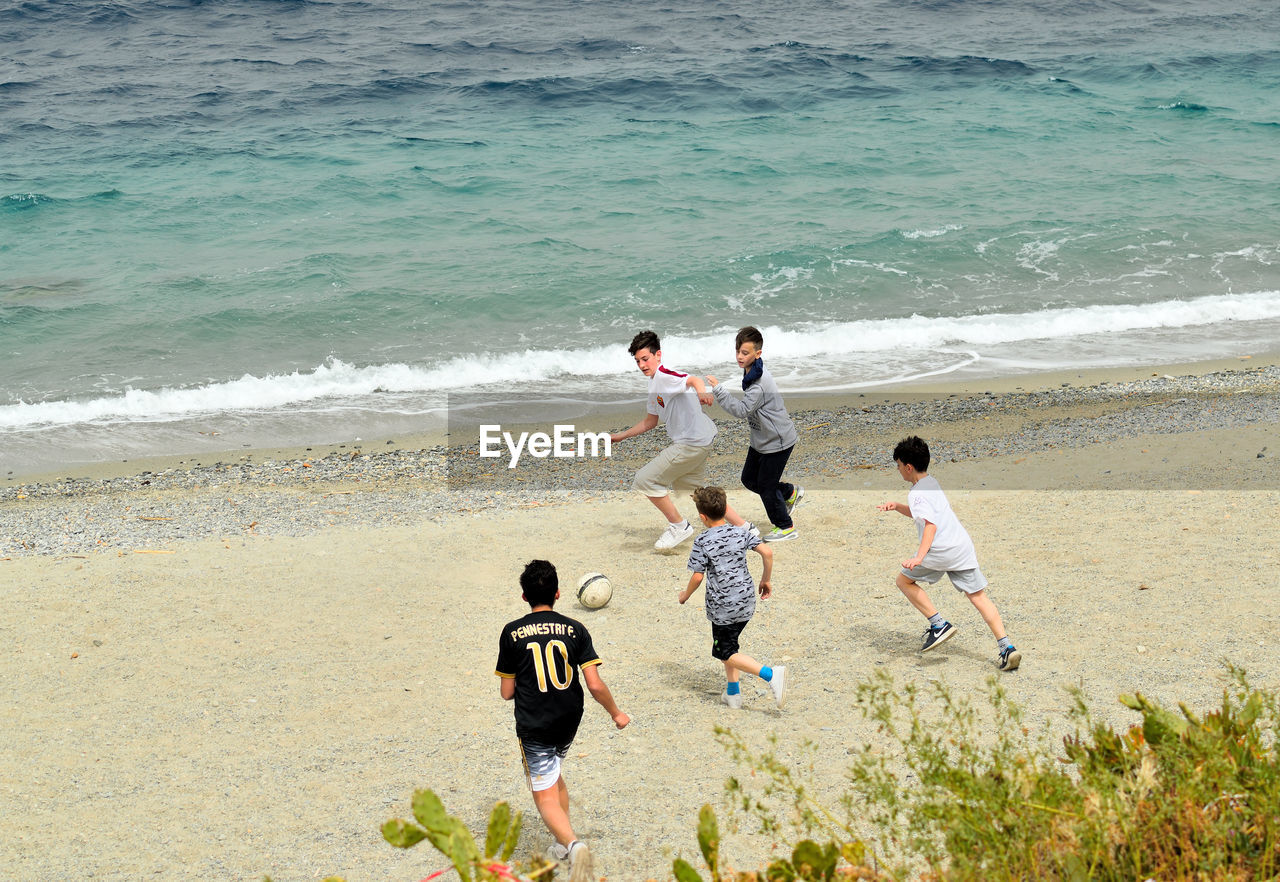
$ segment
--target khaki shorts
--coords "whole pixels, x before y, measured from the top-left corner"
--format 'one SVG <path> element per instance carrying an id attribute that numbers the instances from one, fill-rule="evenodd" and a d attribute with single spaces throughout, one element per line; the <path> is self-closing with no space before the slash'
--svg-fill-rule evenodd
<path id="1" fill-rule="evenodd" d="M 708 479 L 705 468 L 710 452 L 710 446 L 697 447 L 675 443 L 665 448 L 651 461 L 638 471 L 633 482 L 633 489 L 648 497 L 664 497 L 671 491 L 693 490 L 706 484 Z"/>

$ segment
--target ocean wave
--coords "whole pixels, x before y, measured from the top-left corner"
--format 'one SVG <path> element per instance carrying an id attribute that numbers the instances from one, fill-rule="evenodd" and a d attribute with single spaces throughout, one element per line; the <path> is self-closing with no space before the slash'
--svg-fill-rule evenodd
<path id="1" fill-rule="evenodd" d="M 1211 109 L 1206 106 L 1198 103 L 1178 100 L 1165 104 L 1158 105 L 1156 109 L 1163 110 L 1171 110 L 1191 114 L 1207 113 Z"/>
<path id="2" fill-rule="evenodd" d="M 1002 78 L 1010 76 L 1028 76 L 1038 73 L 1037 69 L 1028 63 L 1016 60 L 969 55 L 951 57 L 921 56 L 907 56 L 899 59 L 899 67 L 915 73 L 944 75 L 950 77 L 987 78 L 991 77 Z"/>
<path id="3" fill-rule="evenodd" d="M 38 193 L 16 193 L 0 197 L 0 210 L 15 211 L 25 211 L 34 209 L 44 205 L 55 203 L 57 200 L 52 197 Z"/>
<path id="4" fill-rule="evenodd" d="M 946 224 L 940 228 L 934 229 L 919 229 L 911 231 L 901 231 L 902 237 L 911 240 L 923 238 L 933 238 L 945 235 L 949 232 L 951 232 L 963 229 L 963 225 L 951 224 Z"/>
<path id="5" fill-rule="evenodd" d="M 77 202 L 109 201 L 121 197 L 123 193 L 116 189 L 111 189 L 94 193 L 79 197 L 62 198 L 50 196 L 42 193 L 15 193 L 0 197 L 0 211 L 27 211 L 44 207 L 62 204 L 73 204 Z"/>
<path id="6" fill-rule="evenodd" d="M 447 393 L 523 389 L 554 383 L 622 388 L 618 380 L 636 372 L 622 340 L 606 346 L 459 355 L 434 365 L 391 364 L 355 366 L 334 358 L 312 370 L 241 378 L 188 388 L 128 389 L 125 393 L 84 400 L 21 402 L 0 407 L 0 431 L 20 431 L 70 425 L 128 422 L 161 422 L 228 412 L 247 413 L 310 409 L 321 411 L 354 407 L 391 412 L 405 406 L 424 410 L 429 399 L 439 404 Z M 821 368 L 813 374 L 830 374 L 832 365 L 873 363 L 885 357 L 909 364 L 915 351 L 919 365 L 933 364 L 939 351 L 963 353 L 963 360 L 942 370 L 953 370 L 979 357 L 971 351 L 1044 340 L 1060 343 L 1082 338 L 1280 319 L 1280 290 L 1131 305 L 1103 305 L 1015 313 L 951 316 L 922 316 L 762 328 L 770 359 L 790 365 L 789 378 L 799 385 L 806 381 L 805 361 Z M 672 363 L 689 370 L 723 369 L 734 329 L 722 328 L 700 336 L 668 335 L 663 341 L 664 353 Z"/>
<path id="7" fill-rule="evenodd" d="M 1238 295 L 1220 295 L 1143 304 L 1059 308 L 1025 313 L 1000 313 L 946 317 L 913 316 L 816 326 L 805 329 L 773 329 L 765 333 L 772 355 L 784 358 L 808 358 L 848 352 L 872 352 L 970 346 L 996 346 L 1040 340 L 1062 341 L 1077 338 L 1120 333 L 1199 327 L 1231 322 L 1280 320 L 1280 290 Z"/>
<path id="8" fill-rule="evenodd" d="M 155 422 L 213 413 L 266 411 L 297 406 L 325 398 L 348 398 L 398 390 L 427 390 L 425 384 L 432 373 L 398 364 L 357 368 L 335 359 L 309 372 L 262 376 L 244 375 L 238 379 L 188 388 L 164 388 L 157 390 L 129 389 L 122 394 L 83 400 L 51 401 L 0 406 L 0 430 L 17 430 L 89 423 Z"/>

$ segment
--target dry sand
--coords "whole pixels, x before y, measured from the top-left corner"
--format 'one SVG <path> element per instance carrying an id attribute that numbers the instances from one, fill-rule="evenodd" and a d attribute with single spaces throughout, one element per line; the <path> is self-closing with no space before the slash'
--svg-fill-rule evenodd
<path id="1" fill-rule="evenodd" d="M 792 671 L 788 705 L 778 712 L 758 682 L 745 677 L 746 706 L 736 713 L 717 703 L 723 672 L 709 654 L 709 628 L 699 601 L 677 605 L 687 551 L 664 557 L 650 547 L 662 524 L 647 501 L 628 493 L 604 493 L 571 502 L 426 520 L 406 510 L 402 526 L 338 525 L 308 536 L 280 537 L 245 529 L 225 537 L 83 554 L 12 556 L 0 560 L 4 751 L 0 752 L 0 875 L 19 880 L 276 879 L 417 880 L 446 864 L 428 845 L 401 852 L 382 842 L 378 827 L 390 817 L 408 817 L 411 791 L 429 785 L 476 831 L 500 798 L 527 812 L 518 858 L 540 853 L 549 842 L 523 785 L 509 705 L 499 699 L 494 667 L 499 627 L 524 612 L 514 580 L 527 559 L 549 557 L 568 583 L 585 571 L 604 571 L 615 584 L 614 602 L 600 612 L 583 611 L 567 594 L 558 608 L 586 623 L 605 662 L 600 672 L 634 723 L 621 733 L 591 700 L 566 768 L 577 832 L 592 844 L 599 873 L 615 880 L 668 878 L 673 855 L 695 858 L 695 813 L 707 801 L 723 811 L 723 781 L 740 773 L 711 732 L 725 724 L 759 747 L 775 733 L 787 755 L 808 738 L 818 791 L 834 795 L 850 752 L 884 740 L 853 706 L 852 686 L 880 668 L 902 681 L 941 679 L 960 692 L 979 692 L 993 670 L 994 642 L 974 610 L 945 583 L 931 593 L 961 633 L 935 653 L 917 652 L 923 622 L 892 585 L 897 564 L 916 544 L 910 520 L 874 510 L 885 499 L 905 499 L 906 485 L 887 467 L 805 478 L 808 502 L 795 515 L 802 538 L 776 547 L 775 591 L 743 635 L 743 650 Z M 1258 685 L 1277 685 L 1280 659 L 1271 622 L 1280 501 L 1276 415 L 1250 427 L 1133 437 L 1120 442 L 935 465 L 933 470 L 974 539 L 992 594 L 1025 659 L 1021 670 L 1001 677 L 1032 723 L 1065 732 L 1066 686 L 1079 685 L 1100 717 L 1122 726 L 1136 718 L 1114 700 L 1129 690 L 1203 709 L 1220 699 L 1224 658 L 1246 668 Z M 771 843 L 745 822 L 724 848 L 733 863 L 749 868 L 769 857 Z M 734 499 L 747 516 L 760 519 L 759 502 L 737 489 Z M 987 486 L 1115 487 L 1111 489 L 983 489 Z"/>

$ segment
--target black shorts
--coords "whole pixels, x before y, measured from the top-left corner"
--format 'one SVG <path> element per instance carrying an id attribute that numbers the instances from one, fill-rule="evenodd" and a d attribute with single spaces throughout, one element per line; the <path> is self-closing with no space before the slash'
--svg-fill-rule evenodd
<path id="1" fill-rule="evenodd" d="M 731 655 L 739 651 L 738 637 L 747 624 L 749 620 L 745 620 L 741 622 L 724 625 L 712 623 L 712 656 L 718 660 L 725 661 L 729 659 Z"/>

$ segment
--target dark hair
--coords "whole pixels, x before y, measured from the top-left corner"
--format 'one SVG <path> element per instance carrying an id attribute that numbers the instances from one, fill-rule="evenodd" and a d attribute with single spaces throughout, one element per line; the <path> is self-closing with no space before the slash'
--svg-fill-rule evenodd
<path id="1" fill-rule="evenodd" d="M 917 436 L 909 436 L 898 443 L 895 447 L 893 453 L 893 460 L 912 466 L 919 472 L 927 472 L 930 461 L 930 453 L 927 443 Z"/>
<path id="2" fill-rule="evenodd" d="M 544 605 L 554 606 L 558 589 L 558 576 L 555 567 L 548 560 L 534 559 L 527 564 L 520 578 L 520 585 L 525 598 L 531 607 Z"/>
<path id="3" fill-rule="evenodd" d="M 744 342 L 750 342 L 754 344 L 757 350 L 761 349 L 763 345 L 763 337 L 760 331 L 754 326 L 745 326 L 738 331 L 735 340 L 735 350 L 741 347 Z"/>
<path id="4" fill-rule="evenodd" d="M 719 520 L 725 517 L 727 506 L 727 497 L 723 488 L 716 486 L 704 486 L 694 489 L 693 498 L 698 512 L 711 520 Z"/>
<path id="5" fill-rule="evenodd" d="M 636 334 L 631 343 L 628 352 L 634 356 L 640 349 L 647 349 L 656 354 L 661 348 L 660 341 L 656 333 L 651 330 L 645 330 Z"/>

